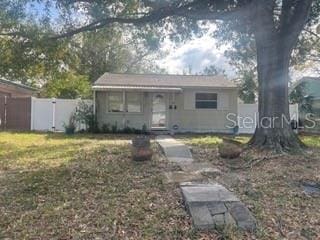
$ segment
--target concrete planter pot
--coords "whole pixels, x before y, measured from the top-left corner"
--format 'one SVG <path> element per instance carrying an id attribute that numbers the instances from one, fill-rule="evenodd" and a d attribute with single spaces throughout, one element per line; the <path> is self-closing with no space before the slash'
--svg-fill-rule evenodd
<path id="1" fill-rule="evenodd" d="M 242 144 L 236 141 L 231 139 L 223 138 L 223 143 L 222 143 L 218 146 L 218 150 L 220 157 L 228 159 L 232 159 L 237 158 L 239 157 L 243 150 L 243 148 Z"/>
<path id="2" fill-rule="evenodd" d="M 131 147 L 132 159 L 135 161 L 148 161 L 152 159 L 153 152 L 150 146 L 150 138 L 147 136 L 136 136 L 132 141 L 132 149 Z"/>

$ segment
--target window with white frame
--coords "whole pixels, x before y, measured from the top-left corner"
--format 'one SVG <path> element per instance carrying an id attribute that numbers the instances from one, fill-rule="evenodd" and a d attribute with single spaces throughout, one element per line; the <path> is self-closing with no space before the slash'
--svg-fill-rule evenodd
<path id="1" fill-rule="evenodd" d="M 196 93 L 195 100 L 195 108 L 198 109 L 217 109 L 217 93 Z"/>
<path id="2" fill-rule="evenodd" d="M 126 92 L 126 108 L 127 112 L 132 113 L 141 113 L 142 111 L 142 94 L 138 92 Z"/>
<path id="3" fill-rule="evenodd" d="M 108 95 L 108 111 L 111 112 L 123 112 L 124 110 L 124 105 L 123 92 L 109 92 Z"/>

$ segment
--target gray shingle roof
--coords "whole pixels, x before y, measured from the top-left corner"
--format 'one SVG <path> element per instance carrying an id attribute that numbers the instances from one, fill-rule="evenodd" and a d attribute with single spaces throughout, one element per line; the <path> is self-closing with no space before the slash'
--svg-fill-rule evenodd
<path id="1" fill-rule="evenodd" d="M 236 88 L 236 84 L 223 76 L 213 76 L 191 75 L 175 75 L 153 74 L 122 74 L 104 73 L 94 84 L 94 86 L 131 86 L 154 87 L 201 87 L 224 88 Z"/>

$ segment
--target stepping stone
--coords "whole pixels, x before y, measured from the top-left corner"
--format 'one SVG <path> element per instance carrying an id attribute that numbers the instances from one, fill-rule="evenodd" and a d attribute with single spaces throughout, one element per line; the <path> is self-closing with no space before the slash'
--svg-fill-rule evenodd
<path id="1" fill-rule="evenodd" d="M 165 182 L 168 183 L 179 183 L 189 181 L 196 181 L 201 182 L 205 179 L 204 178 L 201 174 L 197 173 L 188 173 L 181 171 L 177 171 L 173 172 L 170 172 L 164 173 L 165 177 Z"/>
<path id="2" fill-rule="evenodd" d="M 210 205 L 209 203 L 208 206 L 209 210 L 211 214 L 211 215 L 224 214 L 226 211 L 227 213 L 227 208 L 224 203 L 220 202 L 222 203 L 214 203 Z"/>
<path id="3" fill-rule="evenodd" d="M 180 185 L 186 207 L 192 219 L 195 229 L 203 230 L 220 229 L 230 225 L 236 226 L 241 229 L 244 230 L 252 231 L 256 229 L 256 221 L 250 212 L 246 207 L 234 194 L 218 183 L 208 184 L 200 184 L 184 183 Z"/>
<path id="4" fill-rule="evenodd" d="M 237 223 L 239 228 L 243 230 L 247 230 L 252 231 L 256 228 L 256 222 L 250 212 L 244 204 L 240 202 L 235 202 L 231 203 L 227 203 L 226 205 L 231 215 Z"/>
<path id="5" fill-rule="evenodd" d="M 217 183 L 213 183 L 215 184 L 198 184 L 183 186 L 183 183 L 181 186 L 182 193 L 186 203 L 188 204 L 193 203 L 199 203 L 222 202 L 226 202 L 239 201 L 239 199 L 232 193 L 224 187 Z"/>
<path id="6" fill-rule="evenodd" d="M 183 171 L 189 172 L 193 172 L 200 173 L 206 176 L 215 178 L 216 177 L 220 175 L 221 175 L 221 171 L 218 169 L 213 167 L 210 163 L 194 162 L 193 163 L 185 164 L 181 164 L 180 166 Z"/>
<path id="7" fill-rule="evenodd" d="M 191 164 L 193 161 L 193 159 L 191 158 L 174 157 L 173 157 L 169 157 L 167 158 L 169 162 L 175 163 L 179 165 L 181 167 L 185 165 Z"/>
<path id="8" fill-rule="evenodd" d="M 190 150 L 185 144 L 181 143 L 178 141 L 169 136 L 157 136 L 156 139 L 156 141 L 160 146 L 164 152 L 167 158 L 186 158 L 193 159 Z"/>
<path id="9" fill-rule="evenodd" d="M 209 211 L 207 206 L 203 205 L 204 206 L 194 206 L 194 207 L 190 209 L 190 214 L 192 217 L 193 224 L 196 229 L 199 230 L 203 230 L 214 229 L 214 220 L 212 217 L 212 216 Z"/>

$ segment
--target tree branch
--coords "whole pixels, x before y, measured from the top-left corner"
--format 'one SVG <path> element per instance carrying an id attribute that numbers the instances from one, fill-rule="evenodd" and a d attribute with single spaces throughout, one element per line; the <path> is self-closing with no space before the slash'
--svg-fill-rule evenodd
<path id="1" fill-rule="evenodd" d="M 290 25 L 288 25 L 284 28 L 280 30 L 280 36 L 283 37 L 283 41 L 285 41 L 288 48 L 293 48 L 293 47 L 296 43 L 297 40 L 307 21 L 311 8 L 313 0 L 296 0 L 296 3 L 293 8 L 293 12 L 291 17 L 290 18 Z"/>
<path id="2" fill-rule="evenodd" d="M 175 4 L 154 10 L 150 13 L 139 18 L 130 18 L 114 17 L 102 19 L 91 23 L 87 25 L 55 36 L 49 37 L 50 40 L 55 40 L 63 38 L 71 37 L 79 33 L 88 31 L 92 31 L 103 28 L 114 23 L 140 25 L 148 23 L 155 23 L 166 18 L 174 16 L 179 17 L 186 17 L 190 18 L 194 20 L 232 20 L 236 18 L 248 19 L 252 12 L 250 4 L 245 5 L 241 7 L 220 11 L 214 11 L 210 10 L 213 1 L 207 0 L 196 0 L 192 2 L 181 6 L 181 4 Z"/>
<path id="3" fill-rule="evenodd" d="M 316 37 L 316 38 L 319 42 L 320 38 L 320 35 L 319 35 L 316 33 L 307 29 L 302 30 L 304 31 L 315 37 Z"/>

